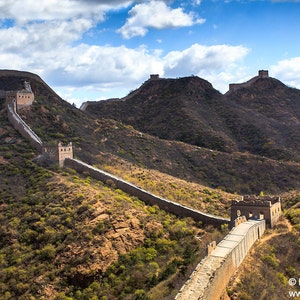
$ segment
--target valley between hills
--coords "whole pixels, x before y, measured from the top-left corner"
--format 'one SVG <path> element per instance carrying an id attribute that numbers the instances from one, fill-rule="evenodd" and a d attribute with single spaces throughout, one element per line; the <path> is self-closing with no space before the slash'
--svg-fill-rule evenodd
<path id="1" fill-rule="evenodd" d="M 47 143 L 73 141 L 75 157 L 105 170 L 156 194 L 199 210 L 224 217 L 229 217 L 230 201 L 244 194 L 273 194 L 281 196 L 285 215 L 275 228 L 266 233 L 275 236 L 255 245 L 251 253 L 226 290 L 225 299 L 288 299 L 288 278 L 299 278 L 300 161 L 300 91 L 286 86 L 275 78 L 260 78 L 251 85 L 223 95 L 217 91 L 206 80 L 196 77 L 150 80 L 123 99 L 116 99 L 91 103 L 83 111 L 61 99 L 48 85 L 27 73 L 18 72 L 12 75 L 0 74 L 0 90 L 21 90 L 24 80 L 29 80 L 35 96 L 34 105 L 19 112 L 23 120 Z M 198 262 L 206 255 L 206 245 L 213 240 L 220 241 L 229 229 L 225 226 L 219 229 L 188 219 L 181 219 L 154 206 L 148 206 L 138 199 L 128 195 L 110 184 L 105 184 L 70 169 L 61 169 L 54 165 L 39 164 L 37 151 L 16 132 L 8 121 L 3 98 L 0 102 L 0 244 L 0 299 L 173 299 Z"/>

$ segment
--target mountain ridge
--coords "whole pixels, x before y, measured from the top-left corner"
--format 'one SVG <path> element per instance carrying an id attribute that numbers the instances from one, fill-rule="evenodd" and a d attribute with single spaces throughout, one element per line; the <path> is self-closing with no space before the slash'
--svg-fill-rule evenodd
<path id="1" fill-rule="evenodd" d="M 278 80 L 270 77 L 257 77 L 251 85 L 239 88 L 223 95 L 213 88 L 211 84 L 200 78 L 195 76 L 175 79 L 162 79 L 148 80 L 130 96 L 118 100 L 93 102 L 85 106 L 85 111 L 97 117 L 110 118 L 132 126 L 137 129 L 159 137 L 165 139 L 177 140 L 203 147 L 224 152 L 247 151 L 251 153 L 282 160 L 293 160 L 300 161 L 300 139 L 297 128 L 300 121 L 300 91 L 286 86 Z"/>
<path id="2" fill-rule="evenodd" d="M 54 166 L 42 167 L 37 164 L 37 151 L 31 147 L 27 141 L 18 134 L 8 122 L 4 99 L 0 99 L 1 108 L 0 115 L 0 245 L 0 295 L 7 299 L 45 297 L 52 299 L 90 299 L 94 297 L 117 299 L 135 299 L 148 296 L 152 299 L 172 299 L 197 261 L 204 257 L 207 242 L 220 239 L 223 234 L 211 228 L 193 222 L 189 219 L 181 220 L 155 207 L 148 207 L 137 199 L 117 189 L 109 182 L 101 183 L 87 176 L 82 176 L 69 169 L 62 170 Z M 31 84 L 36 97 L 32 106 L 19 111 L 22 118 L 45 141 L 51 143 L 72 141 L 75 149 L 75 156 L 112 173 L 162 196 L 214 214 L 227 215 L 230 199 L 235 198 L 237 193 L 278 193 L 283 195 L 282 202 L 284 208 L 295 206 L 288 211 L 288 217 L 297 225 L 297 210 L 299 199 L 299 185 L 300 165 L 297 161 L 276 159 L 244 152 L 219 151 L 177 141 L 162 139 L 148 134 L 116 120 L 96 117 L 77 109 L 52 92 L 47 86 L 31 77 Z M 280 223 L 278 229 L 288 243 L 289 259 L 285 259 L 286 255 L 280 255 L 280 243 L 276 243 L 262 258 L 269 273 L 276 273 L 269 282 L 276 283 L 277 289 L 271 292 L 280 295 L 283 289 L 287 289 L 286 278 L 294 276 L 290 263 L 300 235 L 286 236 Z M 3 80 L 13 82 L 9 89 L 17 90 L 28 77 L 19 74 Z M 203 101 L 214 102 L 209 107 L 220 112 L 219 101 L 209 95 L 210 87 L 206 84 L 208 92 Z M 230 191 L 236 194 L 227 194 L 224 190 Z M 182 97 L 177 103 L 185 102 Z M 228 117 L 226 112 L 222 122 Z M 260 286 L 259 291 L 265 288 Z"/>
<path id="3" fill-rule="evenodd" d="M 174 140 L 161 139 L 118 121 L 101 117 L 79 110 L 56 95 L 43 84 L 37 81 L 32 80 L 31 84 L 36 98 L 31 108 L 20 111 L 21 116 L 30 126 L 45 142 L 49 143 L 61 141 L 65 143 L 72 141 L 75 151 L 75 156 L 89 164 L 101 166 L 105 161 L 105 152 L 150 169 L 155 169 L 183 179 L 193 181 L 216 188 L 218 187 L 230 192 L 236 192 L 244 194 L 265 192 L 276 193 L 298 188 L 299 165 L 297 161 L 281 160 L 256 154 L 252 154 L 248 151 L 240 152 L 235 148 L 224 151 L 219 151 Z M 200 96 L 204 99 L 199 102 L 207 102 L 210 109 L 223 113 L 219 104 L 227 101 L 217 99 L 221 94 L 212 88 L 211 84 L 196 77 L 183 79 L 183 83 L 193 86 L 200 81 L 202 86 L 196 86 L 193 91 L 197 89 L 201 91 Z M 212 132 L 204 138 L 218 147 L 224 143 L 222 135 L 231 143 L 228 132 L 218 131 L 219 136 Z M 228 115 L 225 111 L 225 115 L 219 124 L 206 125 L 209 130 L 213 126 L 218 126 L 221 130 L 224 123 L 229 124 L 234 128 L 243 122 L 231 122 L 239 119 L 234 117 L 227 120 Z M 189 130 L 194 128 L 185 125 L 186 118 L 178 113 L 176 117 L 183 121 L 178 126 L 175 117 L 173 128 L 183 126 L 189 138 Z M 253 135 L 250 140 L 256 138 L 261 142 L 251 124 L 241 128 Z M 20 86 L 25 78 L 23 73 L 20 77 L 11 77 L 16 89 Z M 161 79 L 152 81 L 153 89 L 156 83 L 164 84 L 165 80 Z M 167 81 L 172 85 L 178 82 L 177 78 Z M 184 98 L 179 96 L 178 102 L 183 104 Z M 203 90 L 209 97 L 203 96 Z M 5 81 L 10 80 L 6 76 Z M 182 90 L 178 86 L 177 91 Z M 173 109 L 171 104 L 169 110 Z M 229 111 L 229 115 L 234 112 Z M 167 122 L 163 120 L 163 125 Z M 222 143 L 218 144 L 219 139 Z"/>

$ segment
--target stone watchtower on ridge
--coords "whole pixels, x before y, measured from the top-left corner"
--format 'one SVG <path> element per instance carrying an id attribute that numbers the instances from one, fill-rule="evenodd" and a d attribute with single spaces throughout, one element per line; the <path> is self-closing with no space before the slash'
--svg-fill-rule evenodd
<path id="1" fill-rule="evenodd" d="M 148 79 L 152 80 L 155 80 L 160 79 L 159 74 L 150 74 L 150 78 Z"/>
<path id="2" fill-rule="evenodd" d="M 245 216 L 246 220 L 250 219 L 259 220 L 265 219 L 267 226 L 271 227 L 271 228 L 275 225 L 279 218 L 282 214 L 280 197 L 264 196 L 260 197 L 250 196 L 243 196 L 241 200 L 233 200 L 231 204 L 231 220 L 232 226 L 236 219 L 241 216 Z"/>
<path id="3" fill-rule="evenodd" d="M 229 84 L 229 91 L 227 93 L 233 92 L 236 91 L 241 88 L 245 88 L 250 86 L 259 79 L 262 78 L 268 78 L 269 76 L 268 70 L 259 70 L 258 73 L 258 75 L 243 83 L 233 83 Z"/>
<path id="4" fill-rule="evenodd" d="M 6 94 L 6 103 L 10 103 L 11 101 L 15 100 L 17 110 L 21 109 L 25 107 L 31 106 L 34 100 L 34 94 L 32 91 L 30 84 L 30 82 L 26 81 L 24 81 L 24 89 L 17 91 L 7 91 Z"/>
<path id="5" fill-rule="evenodd" d="M 34 100 L 34 94 L 28 81 L 24 81 L 24 89 L 20 90 L 10 91 L 0 91 L 0 97 L 5 99 L 8 110 L 8 118 L 15 128 L 17 130 L 26 138 L 32 143 L 32 145 L 42 152 L 41 159 L 47 161 L 54 162 L 58 162 L 59 166 L 63 167 L 65 158 L 73 158 L 73 148 L 71 143 L 64 145 L 60 142 L 58 144 L 54 145 L 45 144 L 37 135 L 24 121 L 16 111 L 25 107 L 30 107 Z"/>
<path id="6" fill-rule="evenodd" d="M 268 78 L 269 77 L 268 70 L 259 70 L 258 73 L 258 77 L 263 78 Z"/>
<path id="7" fill-rule="evenodd" d="M 47 145 L 43 144 L 42 150 L 42 154 L 44 158 L 47 158 L 52 161 L 57 161 L 60 167 L 63 167 L 65 158 L 73 158 L 73 149 L 72 142 L 66 145 L 62 145 L 61 141 L 56 145 Z"/>

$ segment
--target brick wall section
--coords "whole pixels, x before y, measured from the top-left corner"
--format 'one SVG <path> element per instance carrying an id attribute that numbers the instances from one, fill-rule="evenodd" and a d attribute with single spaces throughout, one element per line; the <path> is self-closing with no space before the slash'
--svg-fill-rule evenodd
<path id="1" fill-rule="evenodd" d="M 238 214 L 247 218 L 245 219 L 265 219 L 268 226 L 272 228 L 275 225 L 282 213 L 280 197 L 262 196 L 263 197 L 245 196 L 244 195 L 243 200 L 233 200 L 231 204 L 231 220 L 233 224 Z"/>
<path id="2" fill-rule="evenodd" d="M 16 105 L 14 100 L 7 104 L 7 108 L 8 118 L 11 123 L 16 130 L 25 138 L 29 140 L 30 144 L 34 147 L 40 152 L 42 151 L 42 141 L 34 132 L 21 118 L 17 113 L 16 110 Z"/>
<path id="3" fill-rule="evenodd" d="M 255 241 L 259 239 L 265 230 L 265 220 L 259 221 L 251 220 L 243 223 L 232 229 L 230 233 L 223 239 L 211 253 L 199 263 L 195 270 L 175 298 L 177 300 L 196 300 L 200 299 L 207 300 L 219 300 L 231 277 L 240 265 Z"/>
<path id="4" fill-rule="evenodd" d="M 197 221 L 201 221 L 206 224 L 209 224 L 220 227 L 223 224 L 229 224 L 231 220 L 208 214 L 204 213 L 174 202 L 168 200 L 157 196 L 119 178 L 113 175 L 106 172 L 93 167 L 79 160 L 66 158 L 64 163 L 66 168 L 67 167 L 74 169 L 80 173 L 86 172 L 92 177 L 101 181 L 105 183 L 109 180 L 113 181 L 116 187 L 131 195 L 135 196 L 149 205 L 156 205 L 162 209 L 169 212 L 174 214 L 180 217 L 190 217 Z"/>

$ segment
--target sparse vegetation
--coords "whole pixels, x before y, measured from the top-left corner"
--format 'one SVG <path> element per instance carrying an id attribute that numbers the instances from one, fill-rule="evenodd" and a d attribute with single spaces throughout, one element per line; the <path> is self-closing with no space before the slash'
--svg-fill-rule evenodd
<path id="1" fill-rule="evenodd" d="M 251 253 L 246 259 L 233 279 L 227 290 L 227 294 L 233 299 L 286 299 L 290 299 L 289 291 L 298 291 L 299 285 L 292 286 L 287 283 L 290 278 L 300 278 L 300 265 L 298 257 L 300 241 L 300 231 L 293 229 L 286 219 L 282 219 L 274 230 L 261 239 L 255 246 Z M 286 216 L 295 209 L 292 207 L 286 212 Z"/>
<path id="2" fill-rule="evenodd" d="M 215 230 L 206 231 L 191 220 L 180 220 L 174 216 L 166 213 L 157 207 L 148 207 L 142 202 L 111 186 L 100 183 L 84 175 L 80 176 L 70 170 L 47 170 L 37 165 L 33 160 L 37 153 L 7 125 L 6 134 L 16 138 L 14 143 L 1 148 L 0 156 L 4 157 L 7 152 L 15 155 L 7 155 L 1 167 L 0 239 L 1 243 L 0 258 L 0 280 L 1 284 L 0 295 L 1 299 L 28 299 L 43 296 L 52 299 L 102 299 L 116 297 L 120 299 L 158 299 L 159 293 L 155 292 L 155 298 L 151 296 L 153 288 L 159 284 L 165 285 L 162 297 L 173 297 L 193 267 L 205 254 L 206 243 L 213 238 L 221 238 L 222 234 Z M 200 232 L 202 237 L 201 242 L 194 236 Z"/>
<path id="3" fill-rule="evenodd" d="M 207 82 L 196 85 L 197 78 L 182 80 L 180 84 L 171 89 L 165 89 L 164 93 L 148 102 L 149 118 L 157 121 L 159 126 L 150 128 L 153 132 L 160 130 L 161 138 L 173 138 L 196 144 L 200 147 L 169 140 L 163 140 L 138 131 L 136 124 L 123 124 L 118 121 L 99 118 L 80 111 L 62 100 L 41 83 L 33 80 L 31 84 L 36 96 L 33 106 L 19 113 L 45 142 L 72 141 L 75 148 L 75 155 L 87 163 L 94 164 L 161 196 L 210 213 L 224 216 L 228 215 L 229 201 L 237 195 L 224 192 L 241 193 L 285 193 L 283 199 L 285 215 L 294 227 L 282 220 L 273 232 L 257 245 L 235 281 L 226 289 L 232 299 L 285 299 L 290 277 L 299 278 L 299 191 L 290 191 L 299 188 L 299 140 L 293 126 L 284 121 L 284 136 L 277 135 L 268 129 L 272 127 L 269 121 L 281 115 L 283 106 L 292 102 L 293 120 L 297 119 L 298 107 L 293 99 L 298 99 L 298 91 L 287 91 L 282 85 L 272 84 L 280 96 L 269 98 L 270 90 L 266 87 L 251 92 L 264 96 L 257 101 L 247 101 L 247 94 L 237 93 L 234 106 L 226 99 L 226 110 L 220 106 L 220 94 L 212 90 Z M 7 299 L 116 299 L 173 299 L 179 288 L 205 253 L 206 244 L 213 240 L 219 241 L 229 230 L 225 225 L 219 231 L 212 227 L 205 227 L 188 219 L 180 219 L 161 210 L 155 206 L 149 207 L 139 200 L 117 189 L 112 182 L 100 183 L 87 176 L 81 176 L 72 170 L 45 169 L 36 163 L 37 153 L 11 126 L 6 117 L 3 101 L 0 101 L 0 257 L 0 299 Z M 22 77 L 5 77 L 0 80 L 0 89 L 12 90 L 22 88 Z M 250 123 L 247 115 L 241 117 L 233 107 L 242 106 L 248 107 L 245 112 L 252 110 L 267 117 Z M 195 111 L 195 102 L 200 103 L 205 115 L 189 118 Z M 267 101 L 276 103 L 282 95 L 286 96 L 281 102 L 279 110 Z M 162 115 L 157 113 L 160 98 L 163 99 Z M 165 120 L 167 111 L 171 114 L 167 126 Z M 187 93 L 182 97 L 173 96 L 183 91 Z M 218 127 L 211 126 L 217 120 Z"/>

